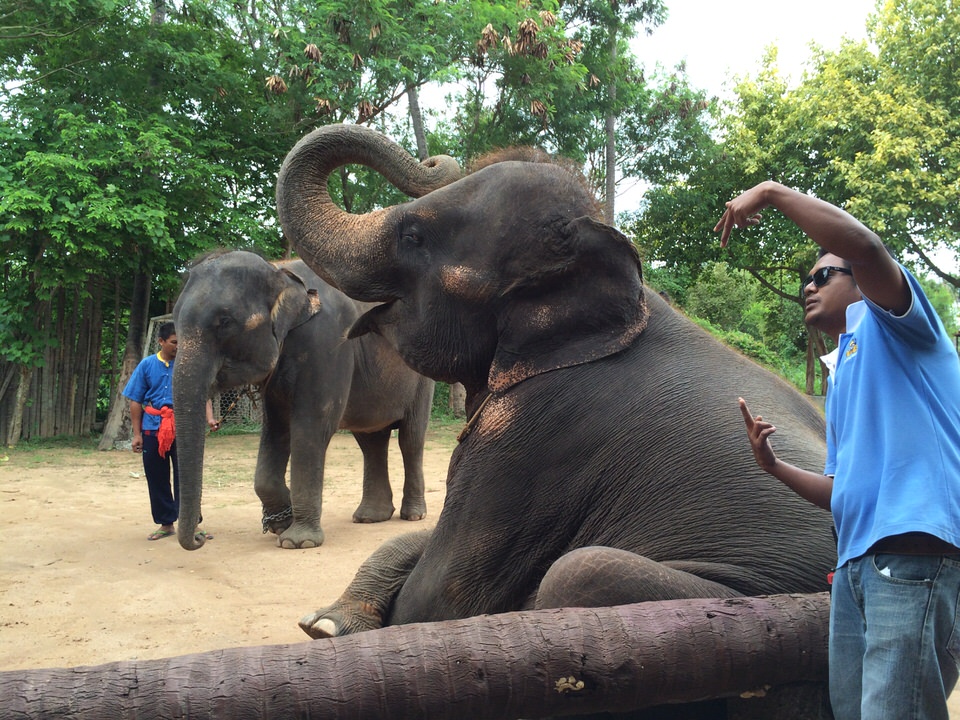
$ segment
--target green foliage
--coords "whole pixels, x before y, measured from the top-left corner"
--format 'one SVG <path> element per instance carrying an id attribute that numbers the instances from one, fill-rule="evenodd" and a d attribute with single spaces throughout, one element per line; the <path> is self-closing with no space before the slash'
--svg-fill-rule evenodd
<path id="1" fill-rule="evenodd" d="M 25 455 L 44 450 L 58 450 L 67 449 L 84 451 L 88 454 L 96 454 L 100 436 L 92 434 L 83 435 L 61 435 L 45 438 L 34 438 L 21 441 L 15 448 L 9 447 L 4 451 L 12 454 Z M 34 462 L 48 462 L 48 458 L 37 458 Z"/>
<path id="2" fill-rule="evenodd" d="M 960 206 L 956 201 L 960 172 L 960 65 L 957 59 L 956 39 L 960 34 L 960 15 L 953 0 L 892 0 L 881 5 L 868 30 L 877 50 L 850 44 L 834 54 L 824 53 L 818 60 L 816 83 L 808 83 L 800 96 L 811 112 L 818 114 L 817 132 L 846 135 L 829 156 L 833 170 L 848 189 L 850 211 L 879 233 L 896 251 L 928 256 L 938 246 L 960 251 Z"/>
<path id="3" fill-rule="evenodd" d="M 638 214 L 624 221 L 623 230 L 634 239 L 646 261 L 695 282 L 718 259 L 753 273 L 769 293 L 758 301 L 780 310 L 764 314 L 761 337 L 768 347 L 801 358 L 805 345 L 800 305 L 795 302 L 797 282 L 815 261 L 816 248 L 791 221 L 773 211 L 765 212 L 760 226 L 734 232 L 728 250 L 721 250 L 712 229 L 722 213 L 725 202 L 762 180 L 775 179 L 845 208 L 878 233 L 910 267 L 930 268 L 955 288 L 960 284 L 951 267 L 937 268 L 933 251 L 960 253 L 960 205 L 956 201 L 960 175 L 960 65 L 955 61 L 960 19 L 952 0 L 892 0 L 880 4 L 869 26 L 870 42 L 844 42 L 836 52 L 815 51 L 802 81 L 792 89 L 779 72 L 775 47 L 765 57 L 759 74 L 738 80 L 735 100 L 716 115 L 716 133 L 710 137 L 689 136 L 698 143 L 690 154 L 690 171 L 651 187 Z M 956 327 L 952 293 L 945 292 L 937 307 L 949 328 Z"/>
<path id="4" fill-rule="evenodd" d="M 917 276 L 920 284 L 935 310 L 943 323 L 947 333 L 953 336 L 958 332 L 958 301 L 956 288 L 944 282 L 925 276 Z"/>
<path id="5" fill-rule="evenodd" d="M 249 434 L 259 434 L 261 430 L 261 424 L 249 421 L 244 421 L 240 422 L 231 422 L 223 424 L 221 428 L 215 432 L 220 436 L 244 435 Z"/>
<path id="6" fill-rule="evenodd" d="M 643 277 L 645 284 L 657 291 L 665 300 L 674 305 L 684 305 L 686 301 L 686 295 L 687 289 L 691 284 L 690 276 L 686 268 L 671 269 L 659 264 L 643 268 Z"/>
<path id="7" fill-rule="evenodd" d="M 436 382 L 431 413 L 431 418 L 433 422 L 441 424 L 456 424 L 464 422 L 463 418 L 456 416 L 450 408 L 450 387 L 448 383 L 442 382 Z"/>
<path id="8" fill-rule="evenodd" d="M 46 302 L 54 289 L 74 287 L 84 292 L 91 278 L 128 288 L 137 269 L 150 271 L 157 294 L 170 297 L 179 283 L 177 273 L 192 255 L 220 243 L 277 247 L 277 231 L 269 229 L 271 178 L 288 143 L 274 144 L 272 153 L 262 153 L 270 144 L 256 138 L 256 126 L 236 127 L 235 120 L 241 109 L 236 101 L 243 82 L 224 73 L 243 64 L 228 60 L 243 50 L 219 22 L 197 23 L 187 7 L 160 23 L 153 21 L 146 2 L 123 8 L 110 1 L 72 3 L 19 2 L 20 35 L 3 46 L 0 69 L 10 90 L 0 101 L 5 120 L 0 147 L 0 247 L 11 266 L 0 282 L 7 305 L 0 337 L 1 358 L 32 365 L 53 339 L 37 322 L 30 304 Z M 237 229 L 247 234 L 238 240 Z"/>
<path id="9" fill-rule="evenodd" d="M 766 346 L 779 356 L 792 361 L 796 360 L 805 365 L 807 333 L 803 320 L 804 313 L 803 306 L 796 300 L 771 291 L 764 287 L 758 288 L 757 299 L 752 309 L 761 319 L 760 325 L 761 331 L 759 337 Z"/>
<path id="10" fill-rule="evenodd" d="M 742 330 L 744 321 L 755 298 L 755 283 L 745 271 L 731 270 L 725 262 L 712 263 L 700 273 L 696 281 L 688 290 L 686 298 L 685 307 L 689 314 L 706 320 L 712 324 L 726 330 Z"/>
<path id="11" fill-rule="evenodd" d="M 649 260 L 695 268 L 710 260 L 724 258 L 738 267 L 750 268 L 786 294 L 814 260 L 814 248 L 793 224 L 775 212 L 765 213 L 761 226 L 735 233 L 728 252 L 721 251 L 711 231 L 728 199 L 760 181 L 771 178 L 812 193 L 848 210 L 880 234 L 905 260 L 929 263 L 932 250 L 946 246 L 960 250 L 960 206 L 955 200 L 960 162 L 960 65 L 944 61 L 953 56 L 960 20 L 951 0 L 899 0 L 882 4 L 870 31 L 876 50 L 866 43 L 845 42 L 837 52 L 816 51 L 804 80 L 792 90 L 778 71 L 775 49 L 768 53 L 758 76 L 738 81 L 735 100 L 718 119 L 716 139 L 701 138 L 686 176 L 651 189 L 639 214 L 624 224 Z"/>

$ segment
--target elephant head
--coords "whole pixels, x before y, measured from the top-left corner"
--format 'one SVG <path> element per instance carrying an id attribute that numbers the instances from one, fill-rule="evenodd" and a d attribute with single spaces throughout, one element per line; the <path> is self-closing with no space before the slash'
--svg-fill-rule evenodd
<path id="1" fill-rule="evenodd" d="M 283 341 L 290 330 L 306 322 L 320 310 L 320 302 L 315 290 L 308 290 L 298 276 L 251 253 L 231 252 L 205 256 L 193 264 L 174 309 L 174 317 L 179 343 L 174 372 L 174 405 L 176 414 L 180 501 L 178 536 L 181 545 L 187 549 L 196 549 L 203 545 L 203 537 L 194 537 L 200 517 L 204 444 L 206 428 L 205 403 L 212 393 L 243 385 L 264 383 L 276 367 Z"/>
<path id="2" fill-rule="evenodd" d="M 599 207 L 581 179 L 562 166 L 547 163 L 500 161 L 409 202 L 360 216 L 350 215 L 333 204 L 325 184 L 331 171 L 345 164 L 364 164 L 379 172 L 408 195 L 417 196 L 425 170 L 398 146 L 370 129 L 352 124 L 321 127 L 303 138 L 289 153 L 278 176 L 277 207 L 285 234 L 308 265 L 353 298 L 384 303 L 359 318 L 350 335 L 376 332 L 387 338 L 414 369 L 437 380 L 462 382 L 473 399 L 485 389 L 502 390 L 538 373 L 587 362 L 623 350 L 642 331 L 646 319 L 639 259 L 633 244 L 614 229 L 598 221 Z"/>

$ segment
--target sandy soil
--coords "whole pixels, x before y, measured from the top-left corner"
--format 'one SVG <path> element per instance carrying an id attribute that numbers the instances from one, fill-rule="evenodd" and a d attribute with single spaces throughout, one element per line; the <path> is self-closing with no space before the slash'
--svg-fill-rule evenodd
<path id="1" fill-rule="evenodd" d="M 258 440 L 256 435 L 210 437 L 206 447 L 203 503 L 204 529 L 215 537 L 195 553 L 182 550 L 173 536 L 148 543 L 147 536 L 153 529 L 140 456 L 127 451 L 0 449 L 0 670 L 88 665 L 120 660 L 159 658 L 229 647 L 309 641 L 296 623 L 301 616 L 333 601 L 348 584 L 361 562 L 388 537 L 434 525 L 443 503 L 446 471 L 458 427 L 432 431 L 424 454 L 428 517 L 419 523 L 400 520 L 399 513 L 383 524 L 354 524 L 351 518 L 361 496 L 362 456 L 351 434 L 337 434 L 328 452 L 323 507 L 324 546 L 308 550 L 278 549 L 275 535 L 261 533 L 261 508 L 252 486 Z M 396 440 L 392 440 L 390 461 L 395 506 L 399 508 L 403 466 Z"/>
<path id="2" fill-rule="evenodd" d="M 275 535 L 260 532 L 261 508 L 252 487 L 258 436 L 210 436 L 205 459 L 204 528 L 216 537 L 195 553 L 182 550 L 173 537 L 149 543 L 145 537 L 153 530 L 140 458 L 128 451 L 14 449 L 0 453 L 0 670 L 93 665 L 119 660 L 151 659 L 231 647 L 309 641 L 296 624 L 298 618 L 334 600 L 349 582 L 361 562 L 388 537 L 434 525 L 443 504 L 445 472 L 459 427 L 431 430 L 425 452 L 428 518 L 417 523 L 395 518 L 381 524 L 352 524 L 351 516 L 360 498 L 362 456 L 350 434 L 336 435 L 328 453 L 323 510 L 324 546 L 307 551 L 282 550 L 275 545 Z M 397 508 L 402 480 L 401 459 L 394 440 L 390 460 Z M 960 720 L 960 693 L 951 697 L 951 719 Z"/>

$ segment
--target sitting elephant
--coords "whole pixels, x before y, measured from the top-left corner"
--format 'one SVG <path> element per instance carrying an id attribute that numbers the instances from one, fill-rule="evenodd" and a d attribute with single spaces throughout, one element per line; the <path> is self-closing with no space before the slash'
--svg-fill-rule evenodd
<path id="1" fill-rule="evenodd" d="M 394 624 L 444 620 L 532 607 L 606 605 L 654 600 L 823 591 L 836 557 L 829 513 L 810 505 L 756 467 L 736 399 L 742 394 L 758 412 L 777 418 L 776 452 L 784 461 L 814 467 L 825 459 L 824 422 L 820 411 L 784 381 L 711 337 L 643 286 L 638 252 L 625 236 L 600 221 L 596 199 L 567 168 L 543 162 L 498 161 L 415 200 L 364 215 L 350 215 L 333 204 L 327 188 L 328 175 L 343 164 L 362 163 L 376 169 L 402 190 L 415 164 L 380 134 L 357 125 L 321 127 L 303 138 L 286 157 L 277 184 L 278 211 L 286 237 L 319 274 L 357 300 L 382 302 L 356 321 L 349 336 L 378 335 L 388 340 L 414 369 L 433 378 L 464 383 L 469 422 L 450 461 L 445 503 L 434 531 L 403 536 L 382 546 L 362 567 L 339 600 L 300 621 L 307 633 L 317 638 Z"/>
<path id="2" fill-rule="evenodd" d="M 396 428 L 404 464 L 404 486 L 400 515 L 407 520 L 421 520 L 426 514 L 422 463 L 424 441 L 432 403 L 434 382 L 410 369 L 384 339 L 374 336 L 347 340 L 346 331 L 372 305 L 355 302 L 317 277 L 301 260 L 273 264 L 248 251 L 214 253 L 195 262 L 173 310 L 179 345 L 174 371 L 174 399 L 176 411 L 180 500 L 178 535 L 182 547 L 195 549 L 203 544 L 203 536 L 193 537 L 199 520 L 206 422 L 204 403 L 210 393 L 248 384 L 261 385 L 263 420 L 254 486 L 263 506 L 263 528 L 279 535 L 278 544 L 285 548 L 307 548 L 322 545 L 321 512 L 325 451 L 338 427 L 351 430 L 364 455 L 363 497 L 353 517 L 355 522 L 381 522 L 394 513 L 387 463 L 391 431 Z M 288 459 L 290 463 L 290 488 L 284 482 Z"/>

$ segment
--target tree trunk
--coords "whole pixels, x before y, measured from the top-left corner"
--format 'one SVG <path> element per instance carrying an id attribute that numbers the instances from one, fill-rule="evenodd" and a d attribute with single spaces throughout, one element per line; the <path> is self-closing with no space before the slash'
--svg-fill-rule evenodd
<path id="1" fill-rule="evenodd" d="M 134 278 L 133 296 L 131 300 L 130 320 L 121 371 L 105 425 L 103 434 L 98 445 L 98 450 L 112 450 L 118 440 L 127 438 L 130 432 L 129 417 L 129 404 L 121 394 L 126 384 L 143 355 L 143 345 L 149 311 L 150 285 L 150 277 L 145 270 L 140 270 Z"/>
<path id="2" fill-rule="evenodd" d="M 426 140 L 421 110 L 419 102 L 418 90 L 416 85 L 409 85 L 406 90 L 408 97 L 409 110 L 417 146 L 418 159 L 422 161 L 429 157 L 429 152 Z"/>
<path id="3" fill-rule="evenodd" d="M 466 390 L 462 383 L 454 383 L 449 385 L 449 392 L 448 405 L 449 409 L 454 416 L 461 418 L 466 417 L 465 400 L 466 402 Z"/>
<path id="4" fill-rule="evenodd" d="M 816 355 L 814 342 L 812 334 L 813 329 L 809 329 L 807 334 L 806 355 L 805 380 L 805 392 L 808 396 L 816 394 L 816 386 L 817 368 L 819 364 L 819 360 Z"/>
<path id="5" fill-rule="evenodd" d="M 88 283 L 89 296 L 85 304 L 86 309 L 76 342 L 77 351 L 82 363 L 79 369 L 77 400 L 77 411 L 74 416 L 76 433 L 85 435 L 93 430 L 96 424 L 97 400 L 101 370 L 104 318 L 103 307 L 104 284 L 99 278 L 92 278 Z"/>
<path id="6" fill-rule="evenodd" d="M 108 398 L 112 399 L 117 389 L 118 378 L 120 373 L 119 356 L 120 316 L 121 311 L 120 306 L 120 281 L 117 277 L 114 282 L 114 298 L 113 317 L 112 340 L 110 355 L 110 376 Z M 108 413 L 110 409 L 108 406 Z"/>
<path id="7" fill-rule="evenodd" d="M 27 365 L 22 364 L 18 366 L 19 376 L 9 430 L 6 440 L 6 446 L 11 447 L 16 446 L 20 438 L 22 430 L 23 413 L 29 395 L 30 385 L 32 380 L 33 368 Z"/>
<path id="8" fill-rule="evenodd" d="M 827 354 L 827 349 L 823 333 L 812 327 L 810 331 L 813 337 L 815 350 L 818 360 L 818 367 L 820 371 L 820 394 L 825 396 L 827 391 L 827 380 L 829 374 L 826 365 L 818 359 Z"/>
<path id="9" fill-rule="evenodd" d="M 823 335 L 818 329 L 808 327 L 807 340 L 806 365 L 805 389 L 806 395 L 826 395 L 827 385 L 827 371 L 820 358 L 827 353 L 827 350 Z M 818 370 L 821 380 L 819 394 L 816 389 L 816 382 L 818 375 Z"/>
<path id="10" fill-rule="evenodd" d="M 616 127 L 615 108 L 617 92 L 616 88 L 617 44 L 617 26 L 614 22 L 609 28 L 609 58 L 611 75 L 608 81 L 608 91 L 610 107 L 605 118 L 606 147 L 605 152 L 605 190 L 604 213 L 606 223 L 613 226 L 615 222 L 616 170 Z"/>
<path id="11" fill-rule="evenodd" d="M 161 660 L 117 662 L 91 667 L 0 672 L 0 718 L 231 718 L 361 718 L 368 720 L 403 718 L 527 718 L 631 710 L 657 705 L 713 698 L 738 697 L 794 683 L 826 681 L 829 595 L 825 593 L 724 599 L 680 600 L 603 608 L 566 608 L 482 616 L 454 621 L 408 625 L 299 644 L 228 649 Z"/>

